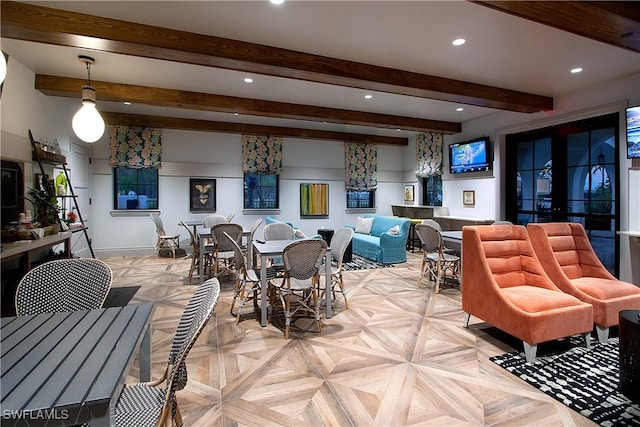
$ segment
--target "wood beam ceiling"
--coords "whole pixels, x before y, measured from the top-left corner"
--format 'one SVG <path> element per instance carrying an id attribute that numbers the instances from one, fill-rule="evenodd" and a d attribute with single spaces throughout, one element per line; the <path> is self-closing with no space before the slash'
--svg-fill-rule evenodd
<path id="1" fill-rule="evenodd" d="M 100 113 L 108 125 L 116 125 L 145 126 L 167 129 L 194 130 L 213 132 L 251 134 L 256 134 L 309 139 L 331 140 L 384 145 L 408 146 L 408 138 L 392 137 L 363 134 L 283 127 L 201 120 L 169 117 L 142 115 L 108 112 Z"/>
<path id="2" fill-rule="evenodd" d="M 640 3 L 629 1 L 472 1 L 475 3 L 510 14 L 608 44 L 640 53 Z"/>
<path id="3" fill-rule="evenodd" d="M 123 102 L 127 101 L 140 104 L 177 108 L 248 115 L 322 122 L 326 121 L 336 123 L 393 129 L 399 129 L 420 132 L 434 132 L 448 134 L 460 133 L 461 129 L 460 123 L 438 121 L 348 110 L 244 98 L 186 91 L 105 82 L 92 80 L 92 85 L 96 90 L 97 98 L 104 101 Z M 35 88 L 46 95 L 79 98 L 81 87 L 86 84 L 86 80 L 37 74 L 35 80 Z"/>
<path id="4" fill-rule="evenodd" d="M 116 53 L 262 74 L 329 84 L 439 100 L 525 113 L 530 113 L 553 109 L 553 99 L 549 97 L 467 82 L 316 55 L 268 46 L 100 17 L 9 1 L 1 1 L 2 36 L 8 38 Z"/>

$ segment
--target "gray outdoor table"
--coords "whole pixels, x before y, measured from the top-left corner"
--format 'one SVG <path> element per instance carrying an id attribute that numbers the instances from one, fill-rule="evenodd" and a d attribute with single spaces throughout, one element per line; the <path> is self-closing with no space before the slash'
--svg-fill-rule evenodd
<path id="1" fill-rule="evenodd" d="M 289 244 L 299 240 L 274 240 L 261 243 L 256 241 L 253 246 L 261 260 L 260 270 L 261 292 L 261 327 L 267 327 L 267 260 L 282 257 L 283 249 Z M 331 304 L 332 292 L 330 291 L 331 277 L 331 257 L 330 248 L 327 248 L 325 255 L 325 264 L 326 284 L 327 290 L 325 293 L 325 300 L 326 318 L 332 318 L 332 309 Z"/>
<path id="2" fill-rule="evenodd" d="M 1 318 L 1 348 L 0 369 L 1 373 L 0 410 L 3 426 L 69 426 L 89 422 L 92 427 L 109 426 L 114 425 L 115 406 L 135 357 L 140 347 L 140 379 L 147 382 L 150 378 L 152 304 L 143 304 L 101 309 Z"/>

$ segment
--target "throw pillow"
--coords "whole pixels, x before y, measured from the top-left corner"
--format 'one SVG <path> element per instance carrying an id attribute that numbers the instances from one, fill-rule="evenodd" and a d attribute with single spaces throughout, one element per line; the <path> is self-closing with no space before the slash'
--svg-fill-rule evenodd
<path id="1" fill-rule="evenodd" d="M 374 218 L 366 218 L 358 217 L 357 224 L 355 230 L 356 233 L 367 234 L 367 235 L 371 233 L 372 226 Z"/>
<path id="2" fill-rule="evenodd" d="M 395 235 L 399 235 L 400 233 L 400 226 L 398 225 L 393 226 L 395 227 L 390 228 L 387 232 L 388 234 Z"/>
<path id="3" fill-rule="evenodd" d="M 303 231 L 296 229 L 295 232 L 295 237 L 299 239 L 306 239 L 307 237 Z"/>

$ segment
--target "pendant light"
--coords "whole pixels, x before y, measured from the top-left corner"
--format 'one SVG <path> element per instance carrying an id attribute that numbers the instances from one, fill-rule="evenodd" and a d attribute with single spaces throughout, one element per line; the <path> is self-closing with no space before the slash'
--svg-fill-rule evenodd
<path id="1" fill-rule="evenodd" d="M 82 87 L 82 107 L 77 111 L 72 120 L 72 127 L 76 135 L 84 142 L 92 143 L 98 140 L 103 134 L 105 130 L 105 124 L 103 119 L 100 115 L 96 108 L 96 103 L 95 88 L 91 87 L 90 76 L 90 65 L 95 63 L 94 58 L 83 55 L 79 55 L 78 60 L 86 64 L 88 77 L 86 85 Z"/>
<path id="2" fill-rule="evenodd" d="M 3 83 L 6 76 L 7 68 L 7 63 L 6 58 L 4 52 L 0 51 L 0 57 L 1 55 L 0 62 L 0 84 L 2 84 Z"/>

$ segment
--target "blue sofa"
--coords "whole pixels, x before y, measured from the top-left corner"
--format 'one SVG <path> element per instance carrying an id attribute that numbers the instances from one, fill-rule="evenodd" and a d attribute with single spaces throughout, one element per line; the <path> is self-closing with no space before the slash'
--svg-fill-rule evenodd
<path id="1" fill-rule="evenodd" d="M 357 254 L 366 258 L 386 264 L 406 262 L 407 257 L 406 252 L 406 244 L 410 226 L 410 220 L 406 218 L 372 215 L 368 214 L 363 216 L 365 218 L 374 218 L 370 235 L 359 233 L 354 233 L 352 242 L 353 253 Z M 400 232 L 398 235 L 389 234 L 388 230 L 399 224 Z M 355 226 L 349 225 L 347 226 L 355 229 Z"/>

